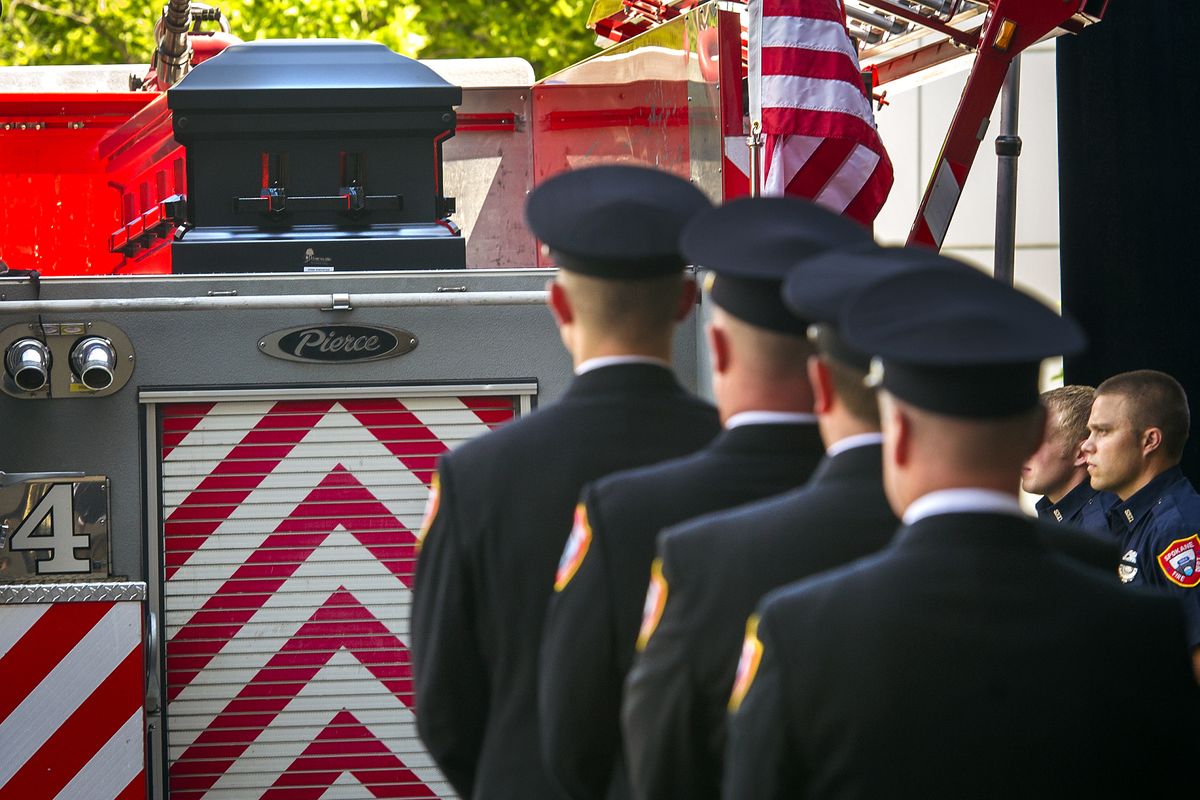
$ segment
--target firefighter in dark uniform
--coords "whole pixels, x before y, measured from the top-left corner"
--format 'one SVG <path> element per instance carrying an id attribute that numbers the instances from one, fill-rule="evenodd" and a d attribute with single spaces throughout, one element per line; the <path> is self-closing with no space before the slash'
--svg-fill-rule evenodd
<path id="1" fill-rule="evenodd" d="M 536 713 L 538 648 L 546 608 L 580 491 L 586 483 L 611 472 L 683 455 L 706 445 L 720 430 L 715 409 L 684 391 L 668 367 L 674 326 L 695 304 L 695 284 L 684 276 L 677 235 L 690 217 L 710 205 L 686 180 L 640 167 L 606 166 L 568 172 L 548 180 L 531 193 L 525 210 L 529 226 L 554 256 L 561 270 L 548 285 L 550 306 L 577 374 L 560 401 L 443 455 L 430 501 L 416 573 L 411 628 L 418 731 L 439 767 L 462 798 L 552 798 L 559 796 L 542 766 Z"/>
<path id="2" fill-rule="evenodd" d="M 1025 492 L 1042 496 L 1036 501 L 1035 510 L 1039 519 L 1070 525 L 1100 534 L 1108 533 L 1108 511 L 1118 500 L 1114 495 L 1095 489 L 1090 485 L 1083 445 L 1088 436 L 1087 422 L 1095 390 L 1091 386 L 1069 385 L 1043 392 L 1041 398 L 1047 414 L 1047 431 L 1042 444 L 1022 468 L 1021 485 Z"/>
<path id="3" fill-rule="evenodd" d="M 1158 371 L 1140 370 L 1112 376 L 1098 387 L 1088 423 L 1090 435 L 1083 447 L 1093 488 L 1111 491 L 1119 500 L 1107 514 L 1110 530 L 1120 542 L 1121 562 L 1117 572 L 1124 583 L 1154 587 L 1180 599 L 1188 622 L 1188 643 L 1192 647 L 1196 673 L 1200 681 L 1200 515 L 1200 497 L 1178 466 L 1189 433 L 1190 417 L 1186 394 L 1175 378 Z"/>
<path id="4" fill-rule="evenodd" d="M 1180 791 L 1180 769 L 1195 762 L 1198 698 L 1183 640 L 1183 615 L 1171 599 L 1123 589 L 1108 572 L 1084 566 L 1048 548 L 1038 529 L 1065 530 L 1025 516 L 1016 498 L 1020 466 L 1039 445 L 1045 422 L 1036 391 L 1040 361 L 1051 354 L 1079 352 L 1085 341 L 1077 326 L 1024 294 L 983 277 L 944 271 L 903 274 L 871 286 L 856 297 L 840 316 L 841 332 L 853 348 L 879 356 L 885 492 L 904 523 L 889 546 L 872 556 L 768 594 L 748 627 L 733 693 L 724 787 L 727 798 L 980 798 L 1118 796 L 1165 797 Z"/>
<path id="5" fill-rule="evenodd" d="M 652 568 L 655 538 L 664 527 L 700 514 L 777 494 L 805 483 L 823 454 L 806 367 L 811 348 L 805 337 L 806 323 L 785 309 L 780 294 L 781 282 L 795 260 L 852 244 L 874 245 L 867 229 L 803 199 L 745 198 L 697 215 L 684 230 L 681 242 L 685 259 L 713 271 L 708 293 L 713 309 L 708 334 L 714 396 L 726 430 L 711 444 L 692 456 L 607 477 L 584 490 L 547 617 L 542 648 L 539 705 L 543 751 L 549 771 L 572 800 L 628 797 L 630 792 L 622 755 L 619 721 L 623 678 L 631 663 L 644 605 L 655 605 L 658 574 Z M 569 556 L 583 552 L 587 555 L 576 563 Z"/>
<path id="6" fill-rule="evenodd" d="M 883 494 L 878 410 L 874 390 L 864 385 L 869 358 L 845 345 L 836 329 L 837 310 L 860 288 L 910 266 L 903 252 L 863 248 L 856 252 L 832 253 L 797 265 L 784 284 L 784 301 L 797 316 L 813 322 L 808 332 L 818 352 L 808 366 L 826 456 L 809 483 L 779 497 L 706 516 L 670 528 L 658 538 L 662 608 L 647 608 L 637 656 L 627 682 L 623 710 L 623 730 L 632 786 L 636 798 L 714 799 L 719 797 L 727 705 L 748 616 L 766 591 L 870 553 L 887 544 L 899 523 Z M 929 263 L 922 253 L 916 263 Z"/>

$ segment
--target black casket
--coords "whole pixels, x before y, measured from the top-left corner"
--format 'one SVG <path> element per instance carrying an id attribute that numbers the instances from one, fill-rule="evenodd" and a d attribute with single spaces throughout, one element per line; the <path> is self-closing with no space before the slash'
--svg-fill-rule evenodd
<path id="1" fill-rule="evenodd" d="M 333 40 L 288 40 L 240 43 L 195 68 L 167 94 L 176 138 L 186 148 L 187 192 L 185 218 L 172 243 L 173 270 L 178 273 L 379 270 L 465 268 L 465 242 L 450 219 L 454 201 L 442 194 L 442 143 L 453 135 L 462 91 L 425 66 L 376 43 Z"/>

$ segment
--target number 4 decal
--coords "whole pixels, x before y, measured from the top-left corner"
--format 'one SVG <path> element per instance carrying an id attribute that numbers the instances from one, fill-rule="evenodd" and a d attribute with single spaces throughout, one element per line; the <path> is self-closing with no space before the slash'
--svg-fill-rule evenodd
<path id="1" fill-rule="evenodd" d="M 87 535 L 74 535 L 73 484 L 62 483 L 52 485 L 45 495 L 21 524 L 10 540 L 10 550 L 51 550 L 51 559 L 37 561 L 37 574 L 69 573 L 88 572 L 90 568 L 90 559 L 75 557 L 74 548 L 90 548 L 90 539 Z M 51 521 L 51 535 L 35 535 L 35 532 L 48 515 Z"/>

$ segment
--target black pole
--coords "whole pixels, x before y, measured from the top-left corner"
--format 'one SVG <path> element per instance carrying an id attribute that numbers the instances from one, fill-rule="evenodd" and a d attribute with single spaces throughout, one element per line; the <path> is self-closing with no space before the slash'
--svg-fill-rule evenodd
<path id="1" fill-rule="evenodd" d="M 1020 55 L 1012 60 L 1001 94 L 1001 132 L 994 142 L 998 161 L 998 180 L 994 256 L 994 276 L 996 280 L 1011 286 L 1014 281 L 1018 164 L 1022 143 L 1019 135 Z"/>

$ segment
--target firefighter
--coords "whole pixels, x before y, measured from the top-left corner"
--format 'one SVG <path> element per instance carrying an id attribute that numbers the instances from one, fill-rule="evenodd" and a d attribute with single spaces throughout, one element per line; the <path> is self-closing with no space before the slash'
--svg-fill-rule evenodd
<path id="1" fill-rule="evenodd" d="M 1042 358 L 1081 350 L 1085 339 L 1075 324 L 1012 288 L 975 276 L 942 270 L 910 273 L 881 281 L 860 293 L 839 318 L 849 345 L 881 359 L 873 375 L 881 387 L 884 491 L 903 524 L 888 548 L 845 567 L 772 592 L 749 622 L 732 696 L 725 789 L 728 798 L 994 797 L 1163 796 L 1178 789 L 1178 764 L 1195 762 L 1198 697 L 1183 640 L 1183 614 L 1171 599 L 1121 588 L 1110 573 L 1082 566 L 1046 547 L 1046 537 L 1068 529 L 1027 518 L 1016 499 L 1020 466 L 1039 445 L 1045 421 L 1036 386 Z"/>
<path id="2" fill-rule="evenodd" d="M 1122 556 L 1119 573 L 1122 582 L 1159 588 L 1179 598 L 1188 620 L 1188 641 L 1193 649 L 1197 677 L 1200 681 L 1200 538 L 1200 498 L 1179 465 L 1189 431 L 1189 409 L 1184 389 L 1173 377 L 1158 371 L 1140 370 L 1115 375 L 1098 386 L 1088 423 L 1090 435 L 1082 447 L 1093 487 L 1114 493 L 1120 500 L 1108 512 L 1109 527 L 1120 543 Z"/>
<path id="3" fill-rule="evenodd" d="M 643 605 L 656 605 L 652 569 L 655 538 L 662 528 L 690 517 L 783 492 L 805 482 L 823 454 L 806 367 L 811 348 L 805 337 L 806 323 L 787 310 L 780 296 L 781 282 L 795 260 L 853 244 L 874 244 L 867 229 L 802 199 L 744 198 L 697 215 L 684 230 L 681 243 L 685 259 L 712 270 L 707 296 L 712 302 L 712 318 L 707 330 L 714 394 L 725 431 L 703 451 L 669 462 L 609 476 L 585 489 L 549 607 L 541 654 L 539 709 L 543 750 L 549 771 L 571 800 L 629 797 L 629 786 L 622 755 L 619 722 L 623 679 L 633 657 Z"/>
<path id="4" fill-rule="evenodd" d="M 710 206 L 704 196 L 686 181 L 653 169 L 608 165 L 569 172 L 551 178 L 532 192 L 525 207 L 529 227 L 544 243 L 561 269 L 548 285 L 548 302 L 577 375 L 559 402 L 443 455 L 430 501 L 416 573 L 412 618 L 412 644 L 418 730 L 428 750 L 462 798 L 553 798 L 558 796 L 542 766 L 536 712 L 537 656 L 545 611 L 580 491 L 586 483 L 614 471 L 682 455 L 706 445 L 720 429 L 716 411 L 681 388 L 669 367 L 674 326 L 695 304 L 695 283 L 684 277 L 678 234 L 690 216 Z M 569 563 L 585 553 L 567 554 Z"/>
<path id="5" fill-rule="evenodd" d="M 794 313 L 815 323 L 808 329 L 817 352 L 808 365 L 826 457 L 809 484 L 776 498 L 711 515 L 669 529 L 659 538 L 658 551 L 664 599 L 661 617 L 648 614 L 643 626 L 642 649 L 629 674 L 624 701 L 623 726 L 631 780 L 636 798 L 719 798 L 726 711 L 747 617 L 766 591 L 871 553 L 887 544 L 899 523 L 884 497 L 881 473 L 881 436 L 875 391 L 864 384 L 870 358 L 848 347 L 837 333 L 836 314 L 855 292 L 886 275 L 909 268 L 908 252 L 870 249 L 827 254 L 793 268 L 784 286 L 784 300 Z M 912 262 L 928 264 L 923 251 L 911 251 Z"/>
<path id="6" fill-rule="evenodd" d="M 1086 459 L 1081 447 L 1088 436 L 1087 422 L 1095 390 L 1091 386 L 1069 385 L 1044 392 L 1041 397 L 1047 413 L 1047 428 L 1042 444 L 1022 468 L 1021 485 L 1025 492 L 1042 495 L 1036 503 L 1036 512 L 1039 519 L 1073 525 L 1095 533 L 1106 533 L 1108 529 L 1107 511 L 1117 500 L 1114 495 L 1094 489 L 1089 482 Z"/>

